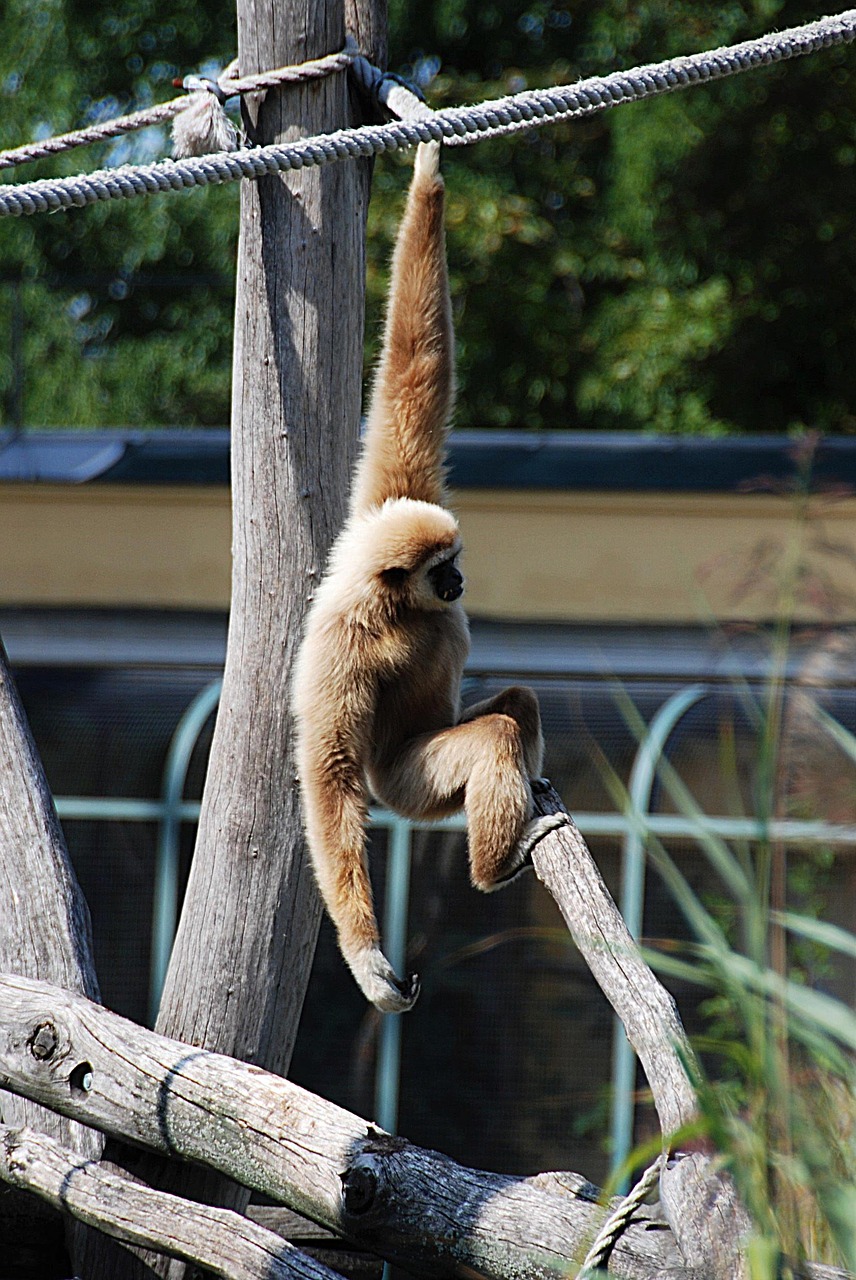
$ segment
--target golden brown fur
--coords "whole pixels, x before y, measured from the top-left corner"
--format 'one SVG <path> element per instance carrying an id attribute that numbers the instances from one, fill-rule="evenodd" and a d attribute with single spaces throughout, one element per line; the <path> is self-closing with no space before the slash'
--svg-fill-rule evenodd
<path id="1" fill-rule="evenodd" d="M 363 452 L 356 471 L 348 520 L 333 548 L 328 569 L 314 599 L 296 667 L 293 689 L 299 767 L 309 848 L 321 893 L 338 933 L 342 953 L 367 998 L 383 1010 L 409 1009 L 419 992 L 417 979 L 398 979 L 380 950 L 365 851 L 365 823 L 369 792 L 404 816 L 425 819 L 467 809 L 472 883 L 488 891 L 514 874 L 524 856 L 517 846 L 531 812 L 530 779 L 540 772 L 543 749 L 537 699 L 529 689 L 512 688 L 460 715 L 460 681 L 469 646 L 468 624 L 459 597 L 463 582 L 455 564 L 461 543 L 456 520 L 444 507 L 443 460 L 445 436 L 454 398 L 454 348 L 443 230 L 444 187 L 438 169 L 439 147 L 421 145 L 394 255 L 382 354 L 375 381 Z"/>

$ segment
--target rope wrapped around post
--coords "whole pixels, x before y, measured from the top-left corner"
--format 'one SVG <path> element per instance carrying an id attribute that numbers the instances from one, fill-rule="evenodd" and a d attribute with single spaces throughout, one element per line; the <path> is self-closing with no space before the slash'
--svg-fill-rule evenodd
<path id="1" fill-rule="evenodd" d="M 637 101 L 846 43 L 856 40 L 856 10 L 852 9 L 815 22 L 725 48 L 586 80 L 573 85 L 525 92 L 475 106 L 448 108 L 428 114 L 427 118 L 342 130 L 289 144 L 234 151 L 143 166 L 129 166 L 76 177 L 0 187 L 0 216 L 19 216 L 83 206 L 101 201 L 260 177 L 293 169 L 370 156 L 435 140 L 454 146 L 509 134 L 556 121 L 588 116 L 622 103 Z"/>
<path id="2" fill-rule="evenodd" d="M 69 150 L 118 137 L 134 131 L 172 121 L 183 114 L 191 113 L 203 103 L 210 108 L 210 103 L 220 109 L 229 97 L 288 84 L 295 84 L 321 78 L 349 68 L 357 56 L 356 46 L 350 37 L 341 51 L 304 62 L 245 77 L 236 76 L 236 60 L 229 64 L 217 79 L 191 75 L 173 83 L 182 85 L 187 94 L 166 102 L 44 140 L 0 152 L 0 169 L 9 168 L 62 153 Z M 179 158 L 192 154 L 204 154 L 203 150 L 177 152 Z M 233 129 L 233 143 L 222 150 L 234 150 L 238 142 Z M 223 124 L 218 120 L 215 128 L 225 131 Z"/>

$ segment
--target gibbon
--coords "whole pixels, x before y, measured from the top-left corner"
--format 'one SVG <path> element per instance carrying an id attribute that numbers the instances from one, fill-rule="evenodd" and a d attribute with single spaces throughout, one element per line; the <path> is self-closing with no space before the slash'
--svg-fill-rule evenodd
<path id="1" fill-rule="evenodd" d="M 308 844 L 322 898 L 337 930 L 341 952 L 366 997 L 382 1011 L 409 1010 L 419 993 L 418 976 L 399 979 L 381 951 L 367 866 L 365 825 L 369 793 L 402 816 L 430 820 L 464 808 L 467 813 L 471 878 L 475 887 L 489 892 L 517 874 L 528 854 L 522 838 L 533 809 L 530 781 L 541 773 L 543 743 L 537 698 L 530 689 L 514 687 L 460 713 L 460 683 L 469 645 L 468 622 L 460 600 L 464 582 L 457 561 L 462 546 L 457 522 L 446 506 L 443 465 L 445 439 L 454 399 L 454 345 L 444 237 L 444 185 L 439 172 L 439 143 L 421 144 L 393 257 L 385 329 L 361 456 L 354 475 L 349 512 L 311 606 L 292 684 L 297 753 Z"/>

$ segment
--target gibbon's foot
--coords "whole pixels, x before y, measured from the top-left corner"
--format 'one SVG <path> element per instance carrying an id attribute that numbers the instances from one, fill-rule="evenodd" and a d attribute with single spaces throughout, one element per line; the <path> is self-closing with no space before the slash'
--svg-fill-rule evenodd
<path id="1" fill-rule="evenodd" d="M 533 867 L 532 853 L 537 844 L 550 832 L 568 824 L 569 820 L 567 814 L 557 813 L 536 817 L 528 822 L 513 853 L 511 863 L 507 871 L 492 884 L 487 891 L 491 891 L 503 887 L 527 870 Z M 535 790 L 535 783 L 542 780 L 533 780 L 533 790 Z"/>
<path id="2" fill-rule="evenodd" d="M 413 973 L 400 980 L 378 947 L 368 947 L 351 956 L 348 961 L 355 979 L 368 1000 L 383 1012 L 401 1013 L 410 1010 L 415 1003 L 420 991 L 419 975 Z"/>
<path id="3" fill-rule="evenodd" d="M 532 852 L 538 843 L 549 833 L 569 824 L 571 820 L 568 814 L 561 812 L 539 816 L 529 821 L 523 832 L 517 847 L 521 854 L 523 861 L 531 863 Z"/>
<path id="4" fill-rule="evenodd" d="M 495 880 L 485 891 L 490 892 L 504 887 L 519 877 L 528 870 L 533 869 L 533 866 L 530 853 L 525 853 L 522 861 L 517 862 L 502 875 Z"/>

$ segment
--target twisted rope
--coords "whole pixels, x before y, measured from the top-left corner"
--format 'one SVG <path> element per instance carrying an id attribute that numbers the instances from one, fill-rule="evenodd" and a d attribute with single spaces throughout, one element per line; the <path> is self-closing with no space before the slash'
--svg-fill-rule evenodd
<path id="1" fill-rule="evenodd" d="M 657 1160 L 644 1171 L 639 1181 L 619 1204 L 613 1213 L 609 1215 L 595 1238 L 577 1275 L 576 1280 L 590 1280 L 607 1260 L 619 1237 L 629 1224 L 635 1212 L 647 1198 L 659 1181 L 662 1161 L 662 1156 L 658 1156 Z"/>
<path id="2" fill-rule="evenodd" d="M 190 97 L 183 96 L 151 108 L 147 108 L 91 126 L 36 142 L 0 152 L 0 169 L 13 167 L 17 165 L 51 156 L 78 147 L 113 138 L 135 130 L 168 121 L 189 105 Z"/>
<path id="3" fill-rule="evenodd" d="M 219 86 L 227 96 L 261 90 L 285 84 L 297 83 L 325 77 L 339 71 L 346 70 L 353 62 L 357 54 L 356 43 L 348 36 L 344 49 L 339 52 L 331 54 L 299 64 L 245 77 L 233 76 L 234 63 L 230 65 L 218 79 Z"/>
<path id="4" fill-rule="evenodd" d="M 87 205 L 95 202 L 232 181 L 241 178 L 255 180 L 262 176 L 410 147 L 421 141 L 439 140 L 451 145 L 467 145 L 484 137 L 495 137 L 559 120 L 586 116 L 622 103 L 641 100 L 853 41 L 856 37 L 856 10 L 850 10 L 812 23 L 724 48 L 581 81 L 574 85 L 525 92 L 472 107 L 445 108 L 421 120 L 343 130 L 291 143 L 134 167 L 129 166 L 78 177 L 0 187 L 0 216 L 17 216 Z"/>
<path id="5" fill-rule="evenodd" d="M 136 130 L 167 122 L 193 104 L 193 91 L 161 104 L 38 142 L 0 152 L 0 170 L 61 153 L 74 148 L 117 137 Z M 248 77 L 235 77 L 235 62 L 231 63 L 217 79 L 208 83 L 220 100 L 239 94 L 318 79 L 349 68 L 357 55 L 356 46 L 349 36 L 343 51 Z M 187 81 L 205 85 L 205 80 L 189 76 Z"/>

